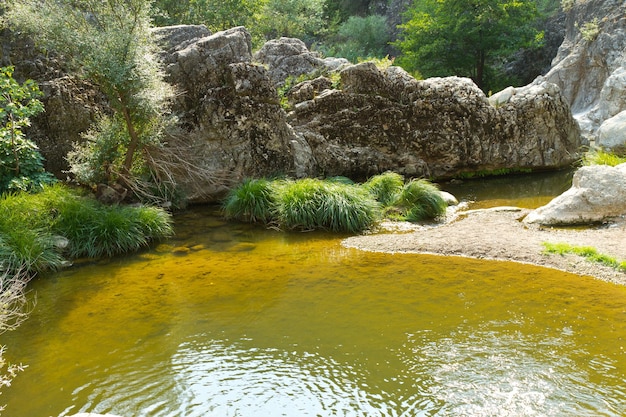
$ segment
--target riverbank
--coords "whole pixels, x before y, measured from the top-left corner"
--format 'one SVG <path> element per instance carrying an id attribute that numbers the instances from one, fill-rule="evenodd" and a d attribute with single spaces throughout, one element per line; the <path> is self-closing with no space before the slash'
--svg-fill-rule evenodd
<path id="1" fill-rule="evenodd" d="M 449 256 L 464 256 L 481 259 L 487 259 L 527 263 L 556 269 L 584 276 L 588 276 L 626 286 L 626 273 L 589 261 L 582 257 L 575 255 L 545 254 L 543 242 L 558 243 L 565 243 L 575 246 L 589 246 L 594 248 L 600 253 L 622 260 L 626 260 L 626 219 L 594 227 L 584 228 L 552 228 L 525 224 L 520 221 L 531 210 L 510 208 L 495 208 L 491 209 L 460 212 L 451 216 L 442 224 L 404 228 L 389 223 L 381 225 L 381 230 L 375 233 L 347 238 L 341 243 L 345 246 L 368 251 L 395 253 L 419 253 Z"/>

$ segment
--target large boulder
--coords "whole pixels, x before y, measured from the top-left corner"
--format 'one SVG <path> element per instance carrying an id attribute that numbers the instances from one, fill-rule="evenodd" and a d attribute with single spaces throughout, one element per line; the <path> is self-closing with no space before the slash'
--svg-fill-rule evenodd
<path id="1" fill-rule="evenodd" d="M 616 115 L 604 121 L 598 130 L 597 133 L 596 145 L 604 149 L 621 154 L 626 154 L 626 109 Z"/>
<path id="2" fill-rule="evenodd" d="M 189 31 L 185 26 L 158 29 L 154 32 L 161 40 L 164 50 L 162 58 L 165 64 L 167 79 L 180 92 L 173 109 L 179 115 L 181 131 L 177 139 L 170 140 L 170 146 L 185 163 L 176 173 L 176 180 L 192 202 L 213 200 L 221 197 L 228 187 L 247 177 L 260 177 L 280 173 L 291 173 L 294 169 L 294 157 L 292 153 L 292 143 L 296 138 L 286 121 L 276 90 L 265 67 L 252 62 L 251 37 L 246 28 L 240 27 L 202 37 L 196 36 L 199 30 L 191 31 L 193 39 L 185 39 L 184 33 Z"/>
<path id="3" fill-rule="evenodd" d="M 340 72 L 342 90 L 326 89 L 312 98 L 294 104 L 293 110 L 289 115 L 289 122 L 310 146 L 312 162 L 316 172 L 328 175 L 345 175 L 360 179 L 391 169 L 407 176 L 421 176 L 440 179 L 457 176 L 465 172 L 511 170 L 545 170 L 568 166 L 578 158 L 581 144 L 580 131 L 556 85 L 544 82 L 517 89 L 506 99 L 494 106 L 471 80 L 457 77 L 435 78 L 418 81 L 398 67 L 380 69 L 370 62 L 347 67 Z"/>
<path id="4" fill-rule="evenodd" d="M 581 126 L 583 135 L 592 141 L 596 138 L 596 131 L 604 122 L 622 111 L 626 110 L 626 53 L 626 18 L 623 2 L 610 0 L 574 1 L 572 8 L 567 12 L 565 38 L 553 62 L 551 70 L 544 76 L 546 80 L 559 86 Z"/>
<path id="5" fill-rule="evenodd" d="M 572 186 L 569 190 L 554 199 L 549 203 L 531 212 L 525 217 L 524 222 L 546 225 L 570 225 L 589 224 L 601 222 L 624 215 L 626 211 L 626 163 L 613 167 L 602 165 L 581 167 L 574 175 Z"/>

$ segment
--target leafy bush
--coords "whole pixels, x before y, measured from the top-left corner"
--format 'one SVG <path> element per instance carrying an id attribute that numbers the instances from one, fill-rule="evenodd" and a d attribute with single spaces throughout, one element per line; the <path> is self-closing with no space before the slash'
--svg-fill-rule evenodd
<path id="1" fill-rule="evenodd" d="M 49 173 L 45 172 L 43 165 L 43 159 L 36 144 L 24 136 L 23 129 L 30 125 L 30 117 L 44 111 L 43 106 L 38 98 L 42 94 L 34 81 L 28 80 L 21 85 L 12 78 L 13 67 L 2 67 L 0 71 L 0 192 L 40 190 L 45 184 L 54 183 L 54 177 Z"/>
<path id="2" fill-rule="evenodd" d="M 434 219 L 444 214 L 447 208 L 447 204 L 441 195 L 438 187 L 425 179 L 419 179 L 417 180 L 412 180 L 404 186 L 398 200 L 398 206 L 402 209 L 404 216 L 407 221 L 416 222 L 430 219 Z"/>
<path id="3" fill-rule="evenodd" d="M 345 58 L 352 62 L 365 58 L 381 58 L 386 55 L 385 51 L 391 39 L 390 35 L 388 31 L 386 17 L 379 15 L 371 15 L 366 17 L 354 16 L 350 16 L 347 21 L 341 24 L 338 30 L 337 39 L 332 53 L 336 56 Z"/>

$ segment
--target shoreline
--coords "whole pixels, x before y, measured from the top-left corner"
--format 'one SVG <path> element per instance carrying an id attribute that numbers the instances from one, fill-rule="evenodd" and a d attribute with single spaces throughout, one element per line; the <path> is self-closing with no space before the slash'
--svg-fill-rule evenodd
<path id="1" fill-rule="evenodd" d="M 614 222 L 592 227 L 580 228 L 556 228 L 525 224 L 520 221 L 532 210 L 509 207 L 497 207 L 492 209 L 474 210 L 459 212 L 437 225 L 422 226 L 409 224 L 387 223 L 382 224 L 380 230 L 371 234 L 350 237 L 341 241 L 343 246 L 366 251 L 393 253 L 408 253 L 464 257 L 489 260 L 515 262 L 554 269 L 582 276 L 587 276 L 620 285 L 626 285 L 626 273 L 576 255 L 545 254 L 543 243 L 565 243 L 575 246 L 589 246 L 595 248 L 598 252 L 615 258 L 620 261 L 626 260 L 626 219 L 618 219 Z"/>

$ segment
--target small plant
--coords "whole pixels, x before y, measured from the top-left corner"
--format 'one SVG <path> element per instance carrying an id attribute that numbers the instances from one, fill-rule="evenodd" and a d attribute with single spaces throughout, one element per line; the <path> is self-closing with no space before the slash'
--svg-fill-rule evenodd
<path id="1" fill-rule="evenodd" d="M 272 218 L 276 203 L 275 198 L 275 189 L 272 188 L 270 181 L 263 179 L 250 179 L 245 181 L 238 187 L 230 191 L 224 202 L 223 209 L 226 217 L 248 222 L 261 222 L 267 224 Z"/>
<path id="2" fill-rule="evenodd" d="M 615 166 L 626 162 L 626 157 L 617 155 L 613 153 L 605 151 L 601 149 L 596 149 L 588 152 L 583 156 L 583 165 L 602 165 Z"/>
<path id="3" fill-rule="evenodd" d="M 38 99 L 42 94 L 34 81 L 28 80 L 21 85 L 13 79 L 13 67 L 2 67 L 0 71 L 0 192 L 13 191 L 28 191 L 41 189 L 44 185 L 54 182 L 53 176 L 45 171 L 43 165 L 43 159 L 36 144 L 24 136 L 23 129 L 30 126 L 30 117 L 37 115 L 43 111 L 43 105 Z"/>
<path id="4" fill-rule="evenodd" d="M 599 253 L 595 248 L 586 246 L 575 246 L 565 243 L 554 243 L 544 242 L 543 245 L 545 248 L 544 253 L 549 254 L 557 254 L 561 255 L 570 254 L 581 256 L 593 262 L 599 263 L 603 265 L 608 266 L 622 272 L 626 272 L 626 261 L 619 261 L 614 258 L 604 254 Z"/>
<path id="5" fill-rule="evenodd" d="M 404 217 L 407 221 L 416 222 L 436 218 L 446 213 L 447 204 L 441 195 L 438 187 L 434 184 L 424 179 L 412 180 L 406 184 L 403 188 L 397 203 L 401 209 Z"/>
<path id="6" fill-rule="evenodd" d="M 592 21 L 586 22 L 581 26 L 577 25 L 578 28 L 584 40 L 590 42 L 596 39 L 600 32 L 599 22 L 597 18 L 594 18 Z"/>

